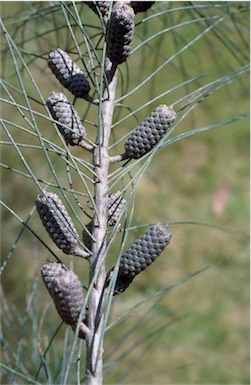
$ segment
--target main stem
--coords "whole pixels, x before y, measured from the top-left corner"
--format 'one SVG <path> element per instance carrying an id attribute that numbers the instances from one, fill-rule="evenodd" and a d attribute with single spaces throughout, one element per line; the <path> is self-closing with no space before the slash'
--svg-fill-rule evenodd
<path id="1" fill-rule="evenodd" d="M 110 162 L 108 150 L 114 106 L 116 83 L 116 74 L 109 85 L 103 96 L 104 101 L 101 107 L 101 117 L 99 123 L 95 149 L 93 159 L 95 180 L 94 195 L 94 199 L 96 206 L 95 214 L 93 220 L 94 225 L 93 230 L 93 236 L 95 240 L 92 246 L 92 255 L 90 259 L 90 290 L 88 314 L 88 326 L 90 330 L 90 335 L 87 341 L 87 366 L 86 370 L 87 380 L 87 385 L 101 385 L 103 382 L 103 347 L 104 325 L 104 318 L 102 302 L 102 296 L 106 275 L 105 265 L 106 249 L 106 235 L 108 215 L 108 175 Z"/>

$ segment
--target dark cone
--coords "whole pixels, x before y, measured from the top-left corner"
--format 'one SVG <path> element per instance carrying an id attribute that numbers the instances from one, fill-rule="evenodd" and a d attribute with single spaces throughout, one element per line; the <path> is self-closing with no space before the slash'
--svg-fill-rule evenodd
<path id="1" fill-rule="evenodd" d="M 38 195 L 36 201 L 36 207 L 43 224 L 51 238 L 54 242 L 64 253 L 78 256 L 87 258 L 88 254 L 79 248 L 79 237 L 77 232 L 72 222 L 70 217 L 65 208 L 61 200 L 55 193 L 46 192 L 45 193 Z"/>
<path id="2" fill-rule="evenodd" d="M 58 277 L 57 276 L 54 280 L 52 289 L 53 297 L 57 310 L 62 319 L 66 324 L 75 326 L 78 320 L 79 315 L 84 302 L 84 300 L 81 283 L 78 278 L 76 274 L 72 271 L 68 270 Z"/>
<path id="3" fill-rule="evenodd" d="M 67 143 L 73 146 L 80 144 L 86 136 L 86 132 L 85 129 L 81 123 L 78 115 L 73 106 L 66 96 L 62 93 L 57 93 L 53 92 L 51 96 L 47 100 L 47 104 L 49 109 L 54 120 L 58 121 L 57 127 Z"/>
<path id="4" fill-rule="evenodd" d="M 106 22 L 108 17 L 110 5 L 110 2 L 108 1 L 85 1 L 85 2 L 92 11 L 99 16 L 99 11 L 102 16 L 105 22 Z"/>
<path id="5" fill-rule="evenodd" d="M 156 224 L 148 230 L 137 240 L 130 247 L 121 258 L 120 261 L 119 270 L 115 287 L 113 295 L 116 295 L 124 291 L 129 285 L 133 281 L 134 277 L 140 273 L 156 259 L 170 242 L 172 236 L 170 228 L 166 225 L 160 224 Z M 111 279 L 112 274 L 114 266 L 107 275 L 107 287 Z"/>
<path id="6" fill-rule="evenodd" d="M 133 9 L 135 14 L 136 14 L 140 12 L 144 12 L 151 8 L 155 1 L 131 1 L 130 3 Z"/>
<path id="7" fill-rule="evenodd" d="M 79 316 L 82 309 L 84 303 L 84 299 L 82 287 L 81 283 L 79 279 L 75 273 L 71 270 L 65 270 L 61 264 L 56 262 L 47 262 L 43 267 L 41 271 L 42 277 L 46 287 L 53 300 L 57 310 L 61 318 L 67 325 L 71 325 L 74 331 L 77 325 Z M 80 338 L 84 338 L 84 333 L 80 330 L 79 335 Z M 84 314 L 82 322 L 86 321 L 85 320 L 85 314 Z"/>
<path id="8" fill-rule="evenodd" d="M 90 85 L 83 72 L 75 63 L 71 58 L 66 52 L 59 48 L 50 52 L 47 62 L 49 67 L 53 73 L 63 86 L 71 92 L 75 96 L 81 98 L 89 98 L 88 94 L 90 90 Z"/>
<path id="9" fill-rule="evenodd" d="M 114 226 L 117 222 L 123 210 L 126 203 L 126 199 L 123 198 L 120 191 L 117 191 L 116 193 L 109 195 L 108 202 L 108 225 L 110 226 Z"/>
<path id="10" fill-rule="evenodd" d="M 82 235 L 82 239 L 85 246 L 90 250 L 92 249 L 92 245 L 93 239 L 90 234 L 92 234 L 93 228 L 93 223 L 92 221 L 86 225 L 87 230 L 85 229 L 83 229 Z"/>
<path id="11" fill-rule="evenodd" d="M 122 196 L 120 191 L 117 191 L 116 193 L 109 195 L 108 200 L 108 223 L 107 221 L 108 226 L 114 226 L 117 222 L 119 219 L 124 207 L 126 203 L 126 201 Z M 82 240 L 85 246 L 90 250 L 92 249 L 92 242 L 94 241 L 90 234 L 92 234 L 93 230 L 93 220 L 86 225 L 87 229 L 83 229 L 82 236 Z"/>
<path id="12" fill-rule="evenodd" d="M 176 118 L 176 114 L 172 107 L 169 107 L 165 105 L 161 105 L 155 109 L 130 135 L 125 145 L 125 151 L 124 158 L 132 158 L 136 159 L 141 157 L 150 151 L 161 139 L 163 137 L 174 122 Z"/>
<path id="13" fill-rule="evenodd" d="M 129 57 L 134 34 L 134 12 L 130 6 L 124 3 L 117 2 L 114 6 L 111 15 L 110 19 L 108 23 L 108 29 L 106 37 L 107 45 L 107 50 L 106 54 L 113 64 L 117 65 L 123 63 Z"/>
<path id="14" fill-rule="evenodd" d="M 61 263 L 55 262 L 47 262 L 43 267 L 41 271 L 42 277 L 45 285 L 48 291 L 53 298 L 53 292 L 52 287 L 53 289 L 53 283 L 55 279 L 56 278 L 63 274 L 66 270 L 67 271 L 65 267 Z"/>

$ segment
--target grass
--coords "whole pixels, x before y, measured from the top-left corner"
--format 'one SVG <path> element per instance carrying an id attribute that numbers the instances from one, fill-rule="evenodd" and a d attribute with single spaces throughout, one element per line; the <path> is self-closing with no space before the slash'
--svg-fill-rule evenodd
<path id="1" fill-rule="evenodd" d="M 150 269 L 141 274 L 123 296 L 114 302 L 109 323 L 139 302 L 165 287 L 176 285 L 173 289 L 142 304 L 107 333 L 105 352 L 106 362 L 105 383 L 188 384 L 249 384 L 248 355 L 249 315 L 248 310 L 249 290 L 249 122 L 247 118 L 173 143 L 157 153 L 138 185 L 135 198 L 134 226 L 164 221 L 171 223 L 173 239 L 168 249 Z M 129 93 L 158 67 L 166 63 L 159 72 L 135 92 L 120 102 L 135 110 L 162 93 L 198 75 L 202 77 L 176 89 L 136 113 L 140 122 L 159 103 L 171 104 L 192 92 L 194 97 L 198 88 L 238 69 L 248 62 L 243 40 L 247 41 L 248 12 L 239 11 L 246 8 L 245 2 L 232 3 L 233 15 L 217 25 L 178 56 L 176 52 L 188 44 L 207 28 L 209 19 L 196 23 L 184 23 L 202 16 L 224 15 L 225 5 L 219 1 L 214 8 L 212 3 L 177 3 L 163 4 L 157 3 L 145 18 L 159 11 L 168 10 L 159 17 L 142 23 L 142 15 L 138 15 L 134 47 L 164 27 L 174 28 L 153 40 L 152 47 L 146 44 L 130 58 L 128 73 L 126 65 L 122 65 L 123 77 L 119 77 L 119 99 L 123 88 Z M 43 353 L 60 322 L 40 278 L 40 268 L 51 255 L 29 231 L 25 230 L 17 243 L 17 237 L 23 226 L 6 210 L 2 211 L 2 264 L 14 244 L 14 249 L 2 275 L 4 315 L 2 319 L 4 336 L 2 354 L 4 364 L 28 376 L 35 376 L 40 361 L 38 335 Z M 249 110 L 249 77 L 244 73 L 205 98 L 183 119 L 182 101 L 176 105 L 180 121 L 170 138 L 193 129 L 210 126 L 244 113 Z M 28 217 L 38 191 L 33 180 L 22 176 L 27 170 L 12 146 L 2 144 L 2 162 L 19 171 L 18 173 L 2 167 L 1 199 L 24 220 Z M 16 142 L 29 147 L 18 147 L 35 175 L 45 182 L 56 183 L 41 149 L 31 149 L 30 145 L 38 145 L 37 139 L 18 127 L 30 128 L 10 104 L 4 103 L 3 117 L 20 126 L 8 128 Z M 61 368 L 67 363 L 64 354 L 69 354 L 73 335 L 63 325 L 53 342 L 46 359 L 49 378 L 48 383 L 56 378 L 59 384 Z M 48 40 L 42 37 L 26 43 L 24 49 L 33 54 L 42 55 L 55 46 L 73 46 L 66 32 L 64 16 L 58 11 L 58 23 L 64 27 L 56 33 L 53 29 Z M 45 61 L 26 54 L 26 59 L 44 99 L 58 86 L 47 69 Z M 14 35 L 17 42 L 27 37 L 42 33 L 52 24 L 57 12 L 45 16 L 46 24 L 41 16 L 35 32 L 35 20 L 30 22 L 30 28 Z M 67 187 L 65 160 L 52 150 L 48 154 L 60 181 Z M 60 138 L 45 119 L 38 118 L 39 127 L 45 138 L 63 148 Z M 73 265 L 83 283 L 87 282 L 88 272 L 85 262 L 60 255 L 64 263 Z M 132 117 L 114 127 L 114 142 L 138 125 L 136 119 Z M 29 224 L 54 252 L 58 253 L 35 215 L 30 216 Z M 18 12 L 20 18 L 33 7 L 43 9 L 42 3 L 23 4 L 15 2 L 10 12 Z M 6 67 L 6 60 L 3 72 L 10 85 L 18 86 L 13 66 Z M 121 240 L 118 236 L 110 251 L 107 265 L 113 265 Z M 116 107 L 114 123 L 126 116 L 129 110 Z M 83 21 L 98 24 L 97 18 L 87 9 Z M 35 97 L 34 87 L 24 74 L 27 94 Z M 206 266 L 211 267 L 179 285 L 179 281 Z M 75 223 L 79 231 L 88 218 L 77 210 L 80 221 Z M 78 175 L 74 175 L 74 188 L 83 192 L 83 185 Z M 144 230 L 129 232 L 128 244 Z M 95 110 L 91 107 L 87 117 L 89 121 L 96 121 Z M 32 105 L 35 111 L 45 113 L 44 108 L 33 100 Z M 78 367 L 75 355 L 71 375 L 74 380 Z M 2 4 L 2 16 L 10 13 L 8 2 Z M 23 96 L 13 91 L 17 103 L 24 104 Z M 217 198 L 220 203 L 220 213 L 216 212 L 213 205 Z M 40 373 L 39 382 L 46 383 L 44 368 Z M 219 193 L 222 189 L 227 191 L 225 198 L 220 202 Z M 2 382 L 8 383 L 7 371 L 3 369 Z M 238 33 L 234 26 L 240 19 L 241 27 Z M 82 158 L 82 151 L 74 150 L 74 155 Z M 81 109 L 81 102 L 76 101 L 76 108 Z M 3 132 L 1 141 L 9 140 Z M 94 129 L 87 123 L 88 133 Z M 205 226 L 199 223 L 210 224 L 216 227 Z M 82 39 L 76 30 L 76 38 Z M 140 170 L 138 165 L 132 171 Z M 84 197 L 80 201 L 85 206 Z"/>

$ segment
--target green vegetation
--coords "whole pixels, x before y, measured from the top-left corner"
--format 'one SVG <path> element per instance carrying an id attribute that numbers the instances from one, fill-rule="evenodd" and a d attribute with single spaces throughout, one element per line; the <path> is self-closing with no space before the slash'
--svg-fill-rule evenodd
<path id="1" fill-rule="evenodd" d="M 121 139 L 120 143 L 112 148 L 113 155 L 123 152 L 124 137 L 159 104 L 173 104 L 178 118 L 171 135 L 166 138 L 160 151 L 153 156 L 153 160 L 137 184 L 132 221 L 126 244 L 131 244 L 145 229 L 144 224 L 169 222 L 174 237 L 167 251 L 146 271 L 138 276 L 124 294 L 114 300 L 108 323 L 105 345 L 105 384 L 249 384 L 249 378 L 249 214 L 249 73 L 249 2 L 157 2 L 146 14 L 138 14 L 132 55 L 127 64 L 121 65 L 118 78 L 119 84 L 112 139 L 114 143 Z M 88 218 L 78 205 L 72 193 L 71 182 L 81 205 L 86 209 L 87 200 L 80 175 L 69 165 L 65 145 L 53 126 L 42 102 L 53 92 L 63 89 L 50 73 L 45 60 L 49 51 L 58 47 L 70 52 L 80 65 L 77 46 L 92 71 L 87 48 L 88 35 L 97 52 L 101 51 L 99 18 L 82 2 L 77 3 L 43 2 L 2 2 L 3 35 L 2 41 L 2 116 L 1 153 L 2 171 L 1 196 L 5 205 L 2 209 L 2 355 L 2 383 L 34 383 L 44 353 L 61 322 L 41 280 L 40 269 L 47 260 L 54 260 L 52 254 L 29 229 L 33 230 L 66 265 L 73 266 L 83 284 L 88 281 L 88 271 L 83 260 L 62 255 L 51 241 L 39 221 L 34 205 L 38 190 L 36 182 L 54 192 L 61 183 L 74 209 L 75 224 L 80 234 L 83 223 L 88 223 Z M 70 361 L 74 334 L 63 325 L 52 341 L 45 359 L 46 370 L 42 367 L 36 380 L 40 383 L 63 383 L 63 372 Z M 75 105 L 92 141 L 97 120 L 97 107 L 77 99 Z M 74 352 L 68 383 L 83 383 L 83 364 L 77 357 L 84 354 L 81 343 Z M 110 248 L 107 270 L 114 264 L 121 246 L 120 234 Z M 90 155 L 77 148 L 70 148 L 76 163 L 90 160 Z M 204 128 L 208 130 L 182 138 L 182 134 Z M 136 161 L 131 171 L 134 176 L 143 164 Z M 72 16 L 78 14 L 85 29 L 81 32 L 78 19 Z M 45 151 L 40 141 L 40 133 L 47 141 Z M 127 311 L 146 298 L 150 299 L 133 310 Z M 111 180 L 115 190 L 122 185 Z M 170 287 L 158 296 L 154 293 Z M 127 175 L 122 183 L 130 182 Z M 119 317 L 128 312 L 120 322 Z"/>

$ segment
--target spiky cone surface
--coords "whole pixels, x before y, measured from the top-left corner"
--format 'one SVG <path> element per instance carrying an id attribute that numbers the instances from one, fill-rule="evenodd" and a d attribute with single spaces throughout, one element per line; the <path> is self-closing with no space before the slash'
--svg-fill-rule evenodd
<path id="1" fill-rule="evenodd" d="M 57 48 L 49 53 L 47 61 L 49 67 L 53 73 L 63 86 L 71 92 L 74 96 L 81 98 L 89 99 L 88 94 L 90 90 L 90 85 L 83 72 L 76 64 L 66 52 L 59 48 Z"/>
<path id="2" fill-rule="evenodd" d="M 131 52 L 131 46 L 133 41 L 134 31 L 134 12 L 132 8 L 127 4 L 122 2 L 117 2 L 114 6 L 111 15 L 110 19 L 108 23 L 108 28 L 106 37 L 107 47 L 107 56 L 111 61 L 112 63 L 117 65 L 122 63 L 126 61 L 129 56 Z"/>
<path id="3" fill-rule="evenodd" d="M 108 1 L 85 1 L 85 2 L 88 6 L 95 14 L 99 15 L 99 11 L 102 16 L 105 22 L 106 22 L 108 17 L 110 5 L 110 2 Z"/>
<path id="4" fill-rule="evenodd" d="M 120 260 L 119 270 L 114 290 L 113 295 L 121 294 L 129 285 L 133 281 L 134 277 L 140 273 L 156 259 L 170 242 L 172 236 L 170 228 L 166 225 L 162 224 L 156 224 L 144 233 L 139 239 L 134 242 L 126 252 L 122 256 Z M 114 266 L 107 275 L 107 285 L 109 284 L 114 268 Z"/>
<path id="5" fill-rule="evenodd" d="M 114 226 L 117 222 L 124 207 L 126 203 L 126 201 L 122 196 L 120 191 L 117 191 L 116 193 L 109 195 L 108 200 L 108 223 L 107 221 L 108 226 Z M 91 251 L 93 239 L 90 234 L 91 233 L 92 235 L 93 229 L 93 220 L 86 225 L 87 229 L 83 229 L 82 236 L 82 240 L 85 246 Z"/>
<path id="6" fill-rule="evenodd" d="M 88 254 L 79 248 L 79 237 L 70 217 L 63 204 L 59 197 L 54 193 L 49 192 L 45 192 L 37 196 L 36 203 L 37 210 L 44 226 L 51 238 L 54 242 L 64 253 L 78 256 L 87 258 Z"/>
<path id="7" fill-rule="evenodd" d="M 66 268 L 61 263 L 57 262 L 48 262 L 42 267 L 41 272 L 41 274 L 45 285 L 51 296 L 53 296 L 53 290 L 52 292 L 53 283 L 54 279 L 59 276 L 64 272 L 66 271 Z"/>
<path id="8" fill-rule="evenodd" d="M 77 275 L 71 270 L 66 270 L 60 263 L 54 262 L 48 262 L 42 267 L 41 274 L 46 287 L 53 300 L 57 310 L 61 318 L 67 325 L 71 325 L 74 331 L 75 330 L 82 307 L 84 303 L 84 299 L 82 287 L 81 283 Z M 83 333 L 79 333 L 81 338 L 84 338 Z M 85 314 L 84 314 L 82 323 L 85 319 Z"/>
<path id="9" fill-rule="evenodd" d="M 78 115 L 73 106 L 67 97 L 62 93 L 58 93 L 52 92 L 52 94 L 47 100 L 47 105 L 49 109 L 54 120 L 58 121 L 57 126 L 67 143 L 73 146 L 82 144 L 83 140 L 86 136 L 86 131 L 82 124 Z"/>
<path id="10" fill-rule="evenodd" d="M 120 191 L 117 191 L 116 193 L 109 195 L 108 200 L 108 225 L 110 226 L 114 226 L 117 222 L 126 203 L 126 199 L 123 198 Z"/>
<path id="11" fill-rule="evenodd" d="M 176 118 L 176 114 L 172 107 L 164 105 L 160 105 L 132 132 L 127 140 L 125 144 L 125 154 L 123 154 L 123 158 L 132 158 L 137 159 L 141 157 L 150 151 L 160 140 L 163 137 L 174 122 Z"/>
<path id="12" fill-rule="evenodd" d="M 133 9 L 135 14 L 139 13 L 140 12 L 144 12 L 151 8 L 151 6 L 156 2 L 154 1 L 131 1 L 130 3 Z"/>

